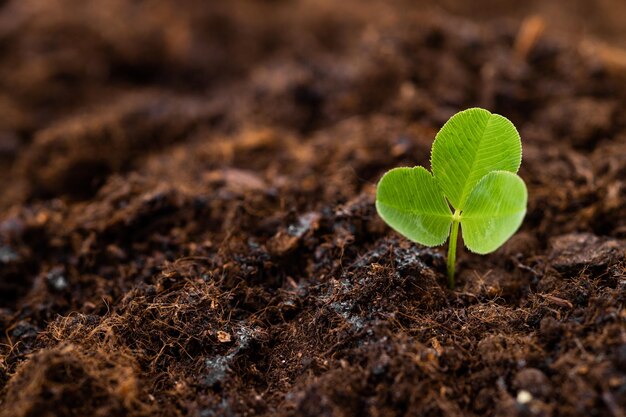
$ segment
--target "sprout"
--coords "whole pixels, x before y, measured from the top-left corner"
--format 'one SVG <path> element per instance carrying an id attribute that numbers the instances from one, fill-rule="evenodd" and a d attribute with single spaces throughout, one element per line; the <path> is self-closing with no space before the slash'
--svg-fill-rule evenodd
<path id="1" fill-rule="evenodd" d="M 485 254 L 495 251 L 511 237 L 520 226 L 526 213 L 527 191 L 524 181 L 516 174 L 521 163 L 521 143 L 519 134 L 512 123 L 504 117 L 479 108 L 473 108 L 458 113 L 448 120 L 436 136 L 431 153 L 432 174 L 421 166 L 391 169 L 383 176 L 377 187 L 376 206 L 378 213 L 389 226 L 412 241 L 428 246 L 442 245 L 450 235 L 447 265 L 450 288 L 454 288 L 456 247 L 458 232 L 461 224 L 465 246 L 471 251 L 480 254 Z"/>

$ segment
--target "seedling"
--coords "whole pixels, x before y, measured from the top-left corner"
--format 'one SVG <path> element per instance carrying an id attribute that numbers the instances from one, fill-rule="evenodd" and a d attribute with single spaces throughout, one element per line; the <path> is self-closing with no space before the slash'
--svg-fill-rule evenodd
<path id="1" fill-rule="evenodd" d="M 527 191 L 524 181 L 516 174 L 520 166 L 522 153 L 520 136 L 512 123 L 504 117 L 479 108 L 472 108 L 458 113 L 448 120 L 437 134 L 431 150 L 432 174 L 421 166 L 396 168 L 386 172 L 377 186 L 376 207 L 379 214 L 389 226 L 412 241 L 428 246 L 442 246 L 450 235 L 447 263 L 447 269 L 450 287 L 454 288 L 455 263 L 457 239 L 460 224 L 465 245 L 470 251 L 480 254 L 485 254 L 495 251 L 517 231 L 526 213 Z"/>

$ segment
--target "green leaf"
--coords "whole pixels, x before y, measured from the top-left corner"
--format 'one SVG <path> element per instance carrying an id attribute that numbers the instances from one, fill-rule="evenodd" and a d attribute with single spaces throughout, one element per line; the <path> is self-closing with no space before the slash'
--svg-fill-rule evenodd
<path id="1" fill-rule="evenodd" d="M 516 174 L 506 171 L 495 171 L 484 176 L 472 191 L 467 200 L 466 206 L 461 216 L 461 224 L 464 242 L 467 248 L 473 252 L 480 254 L 485 254 L 495 251 L 515 233 L 521 224 L 526 212 L 527 198 L 527 189 L 522 179 Z"/>
<path id="2" fill-rule="evenodd" d="M 445 242 L 450 232 L 450 227 L 452 220 L 452 213 L 442 193 L 432 175 L 422 167 L 398 168 L 388 171 L 378 183 L 376 198 L 376 207 L 380 216 L 395 230 L 413 241 L 429 246 L 441 245 Z"/>
<path id="3" fill-rule="evenodd" d="M 521 163 L 521 143 L 519 134 L 512 123 L 504 117 L 479 108 L 473 108 L 458 113 L 448 120 L 436 136 L 432 150 L 431 161 L 433 174 L 451 205 L 458 210 L 463 210 L 470 193 L 481 179 L 491 171 L 502 170 L 516 173 Z"/>

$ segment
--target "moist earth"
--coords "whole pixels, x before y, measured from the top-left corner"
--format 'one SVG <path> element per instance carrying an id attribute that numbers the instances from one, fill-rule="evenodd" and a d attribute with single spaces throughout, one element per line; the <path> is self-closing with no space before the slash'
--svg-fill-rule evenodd
<path id="1" fill-rule="evenodd" d="M 568 38 L 546 35 L 520 42 L 529 32 L 510 20 L 479 25 L 441 13 L 427 14 L 377 3 L 205 1 L 189 0 L 183 8 L 169 1 L 75 0 L 0 1 L 0 416 L 386 416 L 625 416 L 626 396 L 626 92 L 621 74 Z M 457 289 L 446 287 L 444 248 L 424 248 L 397 235 L 377 217 L 373 203 L 376 182 L 388 168 L 429 164 L 430 147 L 437 129 L 457 110 L 479 105 L 510 118 L 520 130 L 524 152 L 520 174 L 530 189 L 528 213 L 520 231 L 495 253 L 483 257 L 460 251 Z"/>

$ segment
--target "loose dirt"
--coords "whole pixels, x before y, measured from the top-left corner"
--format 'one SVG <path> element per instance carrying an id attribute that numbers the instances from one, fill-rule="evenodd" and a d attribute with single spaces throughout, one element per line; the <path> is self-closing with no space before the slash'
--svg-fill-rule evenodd
<path id="1" fill-rule="evenodd" d="M 626 400 L 626 90 L 622 78 L 600 58 L 567 39 L 544 34 L 520 43 L 520 26 L 508 20 L 476 25 L 463 19 L 384 6 L 329 2 L 211 2 L 127 1 L 31 0 L 0 3 L 0 412 L 0 416 L 585 416 L 625 416 Z M 446 288 L 444 248 L 425 248 L 402 239 L 378 218 L 373 207 L 375 184 L 385 170 L 397 166 L 429 165 L 429 150 L 435 134 L 447 117 L 469 106 L 482 106 L 511 119 L 520 129 L 525 154 L 520 173 L 529 187 L 529 211 L 521 230 L 499 251 L 486 257 L 461 253 L 457 289 Z"/>

